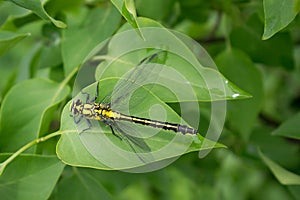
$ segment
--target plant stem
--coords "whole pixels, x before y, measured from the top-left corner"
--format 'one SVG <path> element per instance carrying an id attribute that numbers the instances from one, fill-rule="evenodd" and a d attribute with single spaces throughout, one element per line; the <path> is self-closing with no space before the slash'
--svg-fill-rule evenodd
<path id="1" fill-rule="evenodd" d="M 51 138 L 62 134 L 62 132 L 60 131 L 56 131 L 58 132 L 55 132 L 40 138 L 38 138 L 28 143 L 22 147 L 17 151 L 14 153 L 7 159 L 4 162 L 0 163 L 0 177 L 3 172 L 6 166 L 11 162 L 18 156 L 25 151 L 31 147 L 41 142 L 43 142 Z M 52 99 L 54 103 L 58 97 L 60 93 L 67 84 L 76 73 L 78 71 L 79 67 L 77 67 L 73 69 L 69 74 L 62 82 L 58 90 Z"/>
<path id="2" fill-rule="evenodd" d="M 7 165 L 11 162 L 19 155 L 23 152 L 28 149 L 34 145 L 39 144 L 37 143 L 43 142 L 51 138 L 62 134 L 62 132 L 60 131 L 56 131 L 58 132 L 55 132 L 40 138 L 38 138 L 28 143 L 22 147 L 17 151 L 14 153 L 7 159 L 2 163 L 0 165 L 0 176 L 6 166 Z"/>

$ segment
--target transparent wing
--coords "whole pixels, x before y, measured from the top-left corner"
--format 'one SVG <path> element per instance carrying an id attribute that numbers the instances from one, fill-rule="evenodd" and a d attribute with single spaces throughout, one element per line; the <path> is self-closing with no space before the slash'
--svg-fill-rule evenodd
<path id="1" fill-rule="evenodd" d="M 127 126 L 124 124 L 121 125 L 123 127 L 120 127 L 120 125 L 121 124 L 114 123 L 112 126 L 116 135 L 119 137 L 125 142 L 127 143 L 130 148 L 139 158 L 143 163 L 149 163 L 153 161 L 154 159 L 151 155 L 151 149 L 144 140 L 143 138 L 132 136 L 132 134 L 128 135 L 129 131 L 131 134 L 134 130 L 129 126 Z"/>
<path id="2" fill-rule="evenodd" d="M 118 111 L 124 111 L 122 107 L 127 104 L 133 93 L 135 91 L 140 87 L 149 83 L 155 83 L 159 75 L 156 75 L 160 72 L 162 65 L 159 63 L 164 63 L 166 59 L 167 51 L 161 51 L 151 55 L 143 59 L 138 65 L 128 72 L 122 77 L 120 79 L 115 86 L 111 94 L 103 99 L 101 102 L 106 104 L 110 104 L 112 109 Z M 143 98 L 142 96 L 139 96 L 139 100 Z"/>

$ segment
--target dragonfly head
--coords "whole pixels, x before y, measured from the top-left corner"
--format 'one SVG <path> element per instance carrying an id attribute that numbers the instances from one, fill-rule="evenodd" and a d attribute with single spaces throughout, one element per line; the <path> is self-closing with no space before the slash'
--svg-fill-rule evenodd
<path id="1" fill-rule="evenodd" d="M 71 112 L 73 116 L 77 116 L 79 114 L 81 105 L 82 105 L 82 100 L 78 99 L 74 100 L 73 100 L 71 105 L 70 106 L 70 112 Z"/>

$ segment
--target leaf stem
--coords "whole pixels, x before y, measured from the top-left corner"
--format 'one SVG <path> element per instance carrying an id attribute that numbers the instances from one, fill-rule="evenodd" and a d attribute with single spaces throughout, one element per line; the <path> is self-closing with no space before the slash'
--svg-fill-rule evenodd
<path id="1" fill-rule="evenodd" d="M 79 67 L 77 67 L 73 69 L 67 77 L 65 77 L 65 78 L 60 84 L 60 86 L 56 93 L 53 97 L 52 99 L 54 103 L 55 102 L 57 98 L 58 98 L 60 93 L 67 84 L 76 73 L 78 71 Z"/>
<path id="2" fill-rule="evenodd" d="M 4 168 L 18 156 L 26 150 L 35 145 L 41 142 L 43 142 L 49 139 L 62 134 L 62 132 L 61 131 L 57 131 L 40 138 L 38 138 L 28 143 L 22 147 L 17 151 L 10 156 L 10 157 L 0 164 L 0 176 L 4 170 Z"/>

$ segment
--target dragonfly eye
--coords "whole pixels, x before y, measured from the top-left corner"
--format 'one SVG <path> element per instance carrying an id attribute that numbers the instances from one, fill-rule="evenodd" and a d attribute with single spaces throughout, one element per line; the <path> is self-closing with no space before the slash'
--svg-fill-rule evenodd
<path id="1" fill-rule="evenodd" d="M 74 100 L 71 105 L 70 108 L 70 112 L 74 115 L 78 115 L 79 113 L 78 106 L 82 105 L 82 101 L 79 99 L 75 100 Z"/>
<path id="2" fill-rule="evenodd" d="M 69 109 L 71 113 L 72 112 L 73 114 L 74 102 L 75 101 L 72 101 L 72 102 Z"/>

